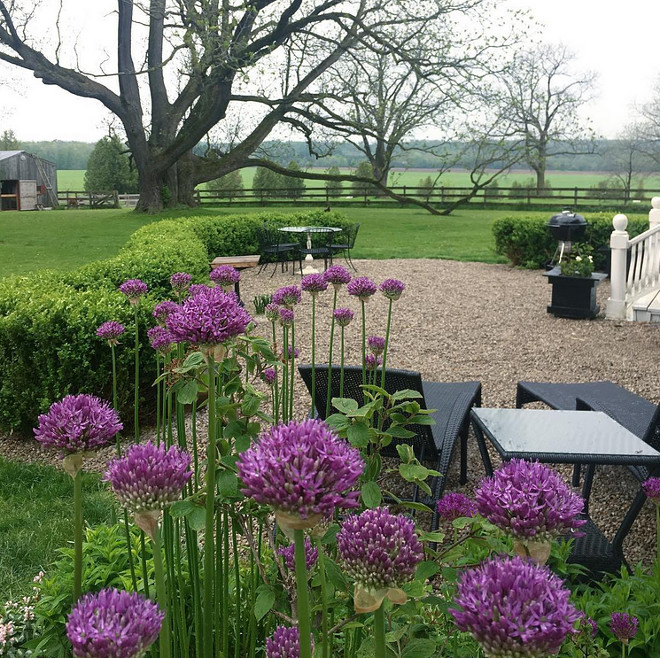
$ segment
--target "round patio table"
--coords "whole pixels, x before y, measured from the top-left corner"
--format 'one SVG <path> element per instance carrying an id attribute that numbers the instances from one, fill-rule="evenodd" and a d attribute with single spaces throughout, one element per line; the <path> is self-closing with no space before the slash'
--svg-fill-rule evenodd
<path id="1" fill-rule="evenodd" d="M 306 246 L 307 250 L 310 250 L 312 246 L 312 233 L 332 233 L 341 232 L 342 229 L 338 227 L 320 226 L 287 226 L 279 229 L 282 232 L 294 234 L 306 234 Z M 314 265 L 314 259 L 311 253 L 308 253 L 305 257 L 305 261 L 306 265 L 302 272 L 303 275 L 314 273 L 318 273 L 318 269 Z"/>

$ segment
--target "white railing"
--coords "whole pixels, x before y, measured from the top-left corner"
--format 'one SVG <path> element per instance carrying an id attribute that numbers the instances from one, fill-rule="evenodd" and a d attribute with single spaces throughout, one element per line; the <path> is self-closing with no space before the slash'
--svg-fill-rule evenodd
<path id="1" fill-rule="evenodd" d="M 653 197 L 649 219 L 650 229 L 630 240 L 627 230 L 628 218 L 622 214 L 616 215 L 613 220 L 614 230 L 611 235 L 610 243 L 611 251 L 611 295 L 607 303 L 606 317 L 613 319 L 624 319 L 631 304 L 642 295 L 660 288 L 660 197 Z"/>

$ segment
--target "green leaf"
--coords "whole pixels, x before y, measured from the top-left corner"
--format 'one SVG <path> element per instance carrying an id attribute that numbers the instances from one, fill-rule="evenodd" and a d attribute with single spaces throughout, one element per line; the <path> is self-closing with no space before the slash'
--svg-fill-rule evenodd
<path id="1" fill-rule="evenodd" d="M 190 380 L 184 383 L 181 387 L 177 389 L 176 396 L 177 402 L 184 404 L 192 404 L 197 399 L 198 393 L 198 385 L 196 381 Z"/>
<path id="2" fill-rule="evenodd" d="M 430 561 L 424 561 L 418 565 L 414 578 L 423 582 L 434 575 L 438 572 L 440 568 L 438 564 L 434 562 Z"/>
<path id="3" fill-rule="evenodd" d="M 190 526 L 193 530 L 198 532 L 204 529 L 206 524 L 206 511 L 204 507 L 197 505 L 196 504 L 191 513 L 187 517 Z"/>
<path id="4" fill-rule="evenodd" d="M 257 597 L 255 601 L 254 610 L 254 615 L 259 622 L 272 608 L 275 602 L 275 592 L 270 587 L 264 586 L 260 586 Z"/>
<path id="5" fill-rule="evenodd" d="M 347 432 L 347 439 L 352 446 L 359 448 L 367 446 L 369 441 L 369 426 L 365 423 L 357 422 L 349 426 Z"/>
<path id="6" fill-rule="evenodd" d="M 357 410 L 359 405 L 355 400 L 348 398 L 332 398 L 331 402 L 334 407 L 339 411 L 344 414 Z"/>
<path id="7" fill-rule="evenodd" d="M 325 569 L 328 580 L 337 590 L 344 591 L 346 590 L 347 584 L 345 577 L 334 561 L 326 557 L 324 560 Z"/>
<path id="8" fill-rule="evenodd" d="M 399 472 L 404 479 L 410 482 L 423 481 L 429 476 L 429 469 L 418 463 L 414 463 L 410 464 L 399 464 Z"/>
<path id="9" fill-rule="evenodd" d="M 326 419 L 326 423 L 338 431 L 341 431 L 347 428 L 351 425 L 351 422 L 345 415 L 338 413 L 330 415 Z"/>
<path id="10" fill-rule="evenodd" d="M 400 444 L 396 446 L 398 454 L 402 461 L 406 462 L 410 462 L 415 459 L 414 452 L 412 446 L 408 444 Z"/>
<path id="11" fill-rule="evenodd" d="M 432 542 L 439 543 L 444 540 L 445 534 L 439 531 L 433 532 L 422 532 L 419 537 L 420 541 L 425 542 Z"/>
<path id="12" fill-rule="evenodd" d="M 361 493 L 362 499 L 366 507 L 372 509 L 377 507 L 381 504 L 382 498 L 381 490 L 377 483 L 373 481 L 368 481 L 361 488 Z"/>
<path id="13" fill-rule="evenodd" d="M 399 501 L 399 505 L 400 504 L 405 507 L 412 510 L 430 513 L 432 514 L 433 510 L 428 506 L 424 504 L 419 502 L 409 501 Z"/>
<path id="14" fill-rule="evenodd" d="M 218 487 L 219 495 L 225 498 L 235 498 L 238 494 L 238 478 L 235 473 L 229 470 L 222 470 L 216 473 L 216 482 Z"/>
<path id="15" fill-rule="evenodd" d="M 427 415 L 418 414 L 409 418 L 408 418 L 406 422 L 411 424 L 424 425 L 435 425 L 436 421 L 432 417 Z"/>
<path id="16" fill-rule="evenodd" d="M 386 390 L 376 385 L 362 385 L 361 388 L 365 391 L 373 392 L 378 394 L 386 398 L 390 398 L 390 396 Z"/>
<path id="17" fill-rule="evenodd" d="M 412 431 L 406 429 L 400 426 L 393 425 L 384 433 L 395 438 L 402 439 L 406 439 L 415 437 L 416 433 Z"/>
<path id="18" fill-rule="evenodd" d="M 391 397 L 392 401 L 415 399 L 419 399 L 423 398 L 422 393 L 409 389 L 403 389 L 405 390 L 400 390 L 394 393 Z"/>
<path id="19" fill-rule="evenodd" d="M 191 501 L 187 500 L 181 500 L 183 501 L 178 501 L 172 504 L 169 509 L 169 512 L 172 517 L 182 517 L 187 515 L 191 513 L 195 506 Z"/>
<path id="20" fill-rule="evenodd" d="M 415 638 L 406 644 L 401 654 L 401 658 L 430 658 L 436 654 L 436 645 L 435 641 L 429 639 Z"/>

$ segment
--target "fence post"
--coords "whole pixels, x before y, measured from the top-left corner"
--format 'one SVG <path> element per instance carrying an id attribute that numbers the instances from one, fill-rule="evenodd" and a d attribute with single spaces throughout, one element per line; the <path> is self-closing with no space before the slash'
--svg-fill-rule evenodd
<path id="1" fill-rule="evenodd" d="M 576 186 L 574 189 L 574 207 L 577 208 L 578 200 L 578 189 Z"/>
<path id="2" fill-rule="evenodd" d="M 366 207 L 368 203 L 367 193 L 367 189 L 365 186 L 364 191 L 364 206 Z"/>
<path id="3" fill-rule="evenodd" d="M 651 201 L 652 208 L 649 212 L 649 228 L 653 228 L 655 226 L 660 225 L 660 197 L 653 197 Z"/>
<path id="4" fill-rule="evenodd" d="M 607 301 L 606 312 L 606 317 L 610 319 L 626 319 L 626 303 L 625 299 L 626 281 L 626 271 L 629 235 L 627 231 L 628 218 L 623 214 L 617 214 L 613 219 L 614 229 L 610 237 L 611 259 L 611 290 L 610 297 Z"/>

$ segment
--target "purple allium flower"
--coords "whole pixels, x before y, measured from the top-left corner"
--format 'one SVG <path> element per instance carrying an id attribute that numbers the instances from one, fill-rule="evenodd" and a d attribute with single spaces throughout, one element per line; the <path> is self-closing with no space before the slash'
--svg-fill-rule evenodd
<path id="1" fill-rule="evenodd" d="M 458 518 L 468 517 L 469 518 L 474 517 L 477 513 L 477 506 L 474 500 L 461 493 L 447 493 L 437 501 L 437 507 L 438 516 L 446 521 L 451 522 Z"/>
<path id="2" fill-rule="evenodd" d="M 257 444 L 240 455 L 237 464 L 238 473 L 243 482 L 242 493 L 287 515 L 304 519 L 319 516 L 331 516 L 336 507 L 354 507 L 358 505 L 359 491 L 344 493 L 354 485 L 363 471 L 364 464 L 359 452 L 335 434 L 323 420 L 309 419 L 299 423 L 295 421 L 273 427 L 261 434 Z"/>
<path id="3" fill-rule="evenodd" d="M 362 588 L 372 590 L 387 588 L 397 588 L 411 580 L 419 563 L 423 558 L 423 548 L 415 532 L 414 522 L 402 515 L 394 515 L 386 508 L 365 509 L 361 514 L 347 517 L 337 535 L 337 547 L 345 571 Z"/>
<path id="4" fill-rule="evenodd" d="M 584 500 L 569 488 L 554 470 L 544 464 L 517 459 L 513 459 L 497 470 L 492 477 L 484 479 L 475 493 L 475 497 L 479 513 L 499 528 L 516 538 L 538 541 L 547 541 L 580 527 L 587 521 L 578 518 L 584 507 Z"/>
<path id="5" fill-rule="evenodd" d="M 187 342 L 199 345 L 216 345 L 227 341 L 244 332 L 252 319 L 246 310 L 239 304 L 235 295 L 231 293 L 226 293 L 220 288 L 211 288 L 205 287 L 186 299 L 178 310 L 167 317 L 166 324 L 176 342 Z"/>
<path id="6" fill-rule="evenodd" d="M 190 286 L 192 279 L 191 275 L 187 273 L 183 272 L 177 272 L 172 275 L 170 279 L 170 283 L 172 288 L 175 292 L 180 293 L 185 292 Z"/>
<path id="7" fill-rule="evenodd" d="M 371 352 L 376 356 L 382 355 L 385 349 L 385 338 L 377 336 L 370 336 L 367 340 L 367 345 Z"/>
<path id="8" fill-rule="evenodd" d="M 279 307 L 278 313 L 279 317 L 280 324 L 284 327 L 289 327 L 293 325 L 294 319 L 294 312 L 290 309 L 286 307 Z"/>
<path id="9" fill-rule="evenodd" d="M 295 359 L 299 359 L 300 352 L 298 348 L 294 348 L 289 344 L 286 357 L 283 350 L 280 354 L 280 360 L 285 360 L 288 356 L 288 360 Z"/>
<path id="10" fill-rule="evenodd" d="M 470 632 L 490 658 L 546 658 L 557 653 L 568 635 L 575 633 L 574 624 L 581 615 L 570 602 L 570 590 L 563 586 L 563 582 L 546 567 L 518 557 L 500 557 L 487 560 L 477 567 L 466 571 L 459 577 L 458 590 L 455 602 L 462 609 L 450 609 L 458 628 Z"/>
<path id="11" fill-rule="evenodd" d="M 266 638 L 266 658 L 299 658 L 300 654 L 299 635 L 299 631 L 298 627 L 290 627 L 278 626 L 273 634 L 272 638 Z M 311 647 L 313 652 L 314 648 L 313 639 L 312 637 Z"/>
<path id="12" fill-rule="evenodd" d="M 347 289 L 348 294 L 357 297 L 362 301 L 368 301 L 371 296 L 377 291 L 377 286 L 372 280 L 367 277 L 357 277 L 349 282 Z"/>
<path id="13" fill-rule="evenodd" d="M 216 268 L 212 269 L 209 276 L 211 280 L 215 282 L 215 283 L 224 287 L 232 287 L 240 281 L 240 272 L 234 267 L 227 265 L 223 265 Z"/>
<path id="14" fill-rule="evenodd" d="M 305 550 L 305 561 L 307 571 L 311 570 L 316 563 L 318 558 L 318 549 L 311 543 L 310 539 L 306 535 L 304 544 Z M 293 542 L 287 546 L 278 549 L 278 554 L 282 556 L 287 569 L 292 572 L 295 572 L 295 544 Z"/>
<path id="15" fill-rule="evenodd" d="M 265 315 L 267 319 L 271 322 L 275 322 L 275 321 L 279 320 L 280 314 L 280 308 L 278 305 L 271 302 L 265 308 Z"/>
<path id="16" fill-rule="evenodd" d="M 337 308 L 334 312 L 334 318 L 337 323 L 340 327 L 347 327 L 354 318 L 354 313 L 351 309 L 345 308 Z"/>
<path id="17" fill-rule="evenodd" d="M 276 381 L 277 375 L 275 368 L 268 368 L 263 371 L 262 376 L 263 380 L 266 384 L 271 385 Z"/>
<path id="18" fill-rule="evenodd" d="M 309 274 L 302 277 L 300 286 L 303 291 L 311 293 L 313 296 L 327 289 L 328 283 L 324 277 L 324 275 L 319 273 L 312 273 L 314 274 Z"/>
<path id="19" fill-rule="evenodd" d="M 122 335 L 125 331 L 125 327 L 117 321 L 109 321 L 100 325 L 97 329 L 96 333 L 97 337 L 107 340 L 110 346 L 116 346 L 118 343 L 118 337 Z"/>
<path id="20" fill-rule="evenodd" d="M 384 296 L 393 301 L 395 301 L 399 299 L 405 288 L 405 284 L 399 280 L 391 278 L 389 278 L 380 283 L 379 289 Z"/>
<path id="21" fill-rule="evenodd" d="M 634 616 L 627 613 L 621 613 L 613 612 L 611 618 L 610 627 L 612 632 L 620 642 L 627 645 L 630 639 L 631 639 L 636 635 L 638 628 L 638 619 Z"/>
<path id="22" fill-rule="evenodd" d="M 272 297 L 272 303 L 289 308 L 291 308 L 300 302 L 302 298 L 301 291 L 299 287 L 295 285 L 289 285 L 276 290 Z"/>
<path id="23" fill-rule="evenodd" d="M 132 304 L 136 304 L 141 296 L 147 294 L 148 288 L 144 282 L 138 279 L 129 279 L 120 285 L 119 288 L 120 292 L 126 296 Z"/>
<path id="24" fill-rule="evenodd" d="M 376 370 L 378 366 L 382 364 L 382 359 L 372 354 L 365 354 L 365 365 L 366 369 L 372 371 Z"/>
<path id="25" fill-rule="evenodd" d="M 205 284 L 192 284 L 189 288 L 188 292 L 190 296 L 194 296 L 201 292 L 204 293 L 210 288 Z"/>
<path id="26" fill-rule="evenodd" d="M 172 344 L 175 342 L 173 337 L 169 330 L 161 326 L 157 326 L 150 328 L 147 332 L 151 347 L 158 352 L 167 353 L 171 352 Z"/>
<path id="27" fill-rule="evenodd" d="M 330 284 L 332 284 L 336 287 L 349 283 L 351 280 L 351 274 L 343 267 L 338 265 L 334 265 L 324 271 L 323 275 L 324 279 Z"/>
<path id="28" fill-rule="evenodd" d="M 38 415 L 39 427 L 34 429 L 35 439 L 45 446 L 58 449 L 62 455 L 83 452 L 103 446 L 110 442 L 123 426 L 116 411 L 106 402 L 92 395 L 81 394 L 79 395 L 67 395 L 60 401 L 52 404 L 47 414 Z"/>
<path id="29" fill-rule="evenodd" d="M 153 316 L 159 323 L 164 324 L 167 317 L 172 313 L 176 311 L 180 308 L 178 304 L 172 301 L 167 300 L 157 304 L 154 308 Z"/>
<path id="30" fill-rule="evenodd" d="M 648 498 L 656 505 L 660 505 L 660 478 L 656 477 L 648 478 L 643 484 L 643 489 Z"/>
<path id="31" fill-rule="evenodd" d="M 157 446 L 150 441 L 144 444 L 133 444 L 122 457 L 110 460 L 104 479 L 110 483 L 117 498 L 122 505 L 134 513 L 162 509 L 180 498 L 182 489 L 192 475 L 190 468 L 191 456 L 176 446 L 172 446 L 167 450 L 163 444 Z"/>
<path id="32" fill-rule="evenodd" d="M 146 651 L 156 640 L 160 631 L 164 615 L 156 603 L 135 592 L 131 593 L 108 588 L 93 594 L 88 594 L 79 600 L 69 615 L 66 627 L 67 635 L 73 646 L 73 655 L 77 658 L 138 658 L 144 655 Z"/>

